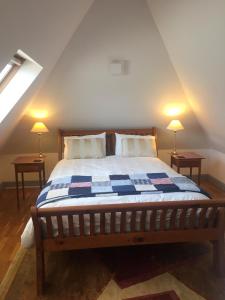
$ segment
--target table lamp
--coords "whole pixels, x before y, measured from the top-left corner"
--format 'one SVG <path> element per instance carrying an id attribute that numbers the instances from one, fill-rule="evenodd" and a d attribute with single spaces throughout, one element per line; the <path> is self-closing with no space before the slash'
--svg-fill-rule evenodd
<path id="1" fill-rule="evenodd" d="M 41 135 L 50 131 L 48 129 L 46 126 L 43 122 L 35 122 L 31 130 L 32 133 L 34 133 L 38 134 L 39 140 L 39 157 L 42 158 L 43 156 L 42 152 L 41 151 Z"/>
<path id="2" fill-rule="evenodd" d="M 172 154 L 177 155 L 176 146 L 176 135 L 177 131 L 183 130 L 184 128 L 182 124 L 179 120 L 172 120 L 167 127 L 168 130 L 172 130 L 174 133 L 174 149 L 172 153 Z"/>

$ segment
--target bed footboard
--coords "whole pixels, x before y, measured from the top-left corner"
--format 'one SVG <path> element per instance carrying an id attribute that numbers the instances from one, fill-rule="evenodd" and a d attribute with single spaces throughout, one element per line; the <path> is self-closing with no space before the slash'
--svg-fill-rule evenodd
<path id="1" fill-rule="evenodd" d="M 54 208 L 41 208 L 31 207 L 31 213 L 34 226 L 36 251 L 37 277 L 37 290 L 39 295 L 43 293 L 45 277 L 44 251 L 60 251 L 67 250 L 135 245 L 167 243 L 213 241 L 213 260 L 215 269 L 220 275 L 224 274 L 225 267 L 224 254 L 225 206 L 225 200 L 193 200 L 191 201 L 176 201 L 122 204 L 85 206 Z"/>

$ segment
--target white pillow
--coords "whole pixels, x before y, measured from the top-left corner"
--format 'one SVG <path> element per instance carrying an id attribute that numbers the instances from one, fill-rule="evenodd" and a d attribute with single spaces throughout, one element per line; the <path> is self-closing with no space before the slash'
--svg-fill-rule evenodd
<path id="1" fill-rule="evenodd" d="M 74 136 L 64 137 L 64 158 L 66 159 L 81 158 L 101 158 L 106 156 L 106 134 L 104 131 L 104 133 L 96 135 Z"/>
<path id="2" fill-rule="evenodd" d="M 115 155 L 120 156 L 147 157 L 157 157 L 157 152 L 155 136 L 149 135 L 144 136 L 140 135 L 132 135 L 120 134 L 116 133 L 116 140 Z M 146 143 L 142 141 L 146 141 L 148 143 Z M 133 144 L 133 149 L 131 149 L 131 148 Z"/>

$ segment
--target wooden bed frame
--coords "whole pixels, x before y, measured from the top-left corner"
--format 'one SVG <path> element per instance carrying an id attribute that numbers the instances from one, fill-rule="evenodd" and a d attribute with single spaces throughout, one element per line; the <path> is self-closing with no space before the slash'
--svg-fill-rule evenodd
<path id="1" fill-rule="evenodd" d="M 224 249 L 225 213 L 225 200 L 214 200 L 173 201 L 140 203 L 101 205 L 81 206 L 54 208 L 41 208 L 31 207 L 31 213 L 34 226 L 36 252 L 37 292 L 40 296 L 44 292 L 45 276 L 45 270 L 44 255 L 45 251 L 62 251 L 67 250 L 135 245 L 186 242 L 191 242 L 212 241 L 213 245 L 213 260 L 215 269 L 219 275 L 223 275 L 225 270 Z M 59 159 L 62 159 L 63 148 L 64 146 L 63 140 L 65 136 L 81 136 L 91 134 L 98 134 L 106 131 L 106 139 L 107 155 L 114 154 L 115 148 L 115 132 L 127 134 L 150 135 L 156 135 L 156 128 L 149 129 L 101 130 L 59 130 Z M 90 234 L 86 235 L 84 228 L 84 215 L 89 215 L 90 219 Z M 75 235 L 73 216 L 78 216 L 80 235 Z M 120 232 L 115 232 L 115 224 L 116 214 L 121 213 L 120 222 Z M 100 232 L 95 232 L 95 215 L 100 214 Z M 53 235 L 52 217 L 55 217 L 58 229 L 58 236 Z M 130 231 L 126 232 L 126 214 L 131 213 Z M 137 212 L 141 215 L 140 230 L 136 231 L 136 216 Z M 110 217 L 110 233 L 106 233 L 106 212 Z M 62 218 L 68 218 L 68 232 L 66 235 Z M 150 229 L 146 229 L 146 218 L 149 218 Z M 43 220 L 46 224 L 46 234 L 43 234 Z M 168 210 L 170 212 L 168 220 Z"/>

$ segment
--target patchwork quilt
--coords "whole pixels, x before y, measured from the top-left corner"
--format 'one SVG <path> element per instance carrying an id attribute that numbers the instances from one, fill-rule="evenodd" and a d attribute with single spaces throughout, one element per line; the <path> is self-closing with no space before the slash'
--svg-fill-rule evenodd
<path id="1" fill-rule="evenodd" d="M 37 208 L 49 203 L 72 198 L 107 196 L 115 196 L 147 194 L 181 192 L 194 192 L 201 193 L 209 197 L 209 195 L 201 189 L 190 179 L 184 176 L 174 177 L 170 177 L 165 173 L 144 173 L 142 174 L 133 174 L 98 176 L 81 176 L 77 175 L 64 177 L 55 179 L 48 182 L 41 192 L 36 202 Z"/>

